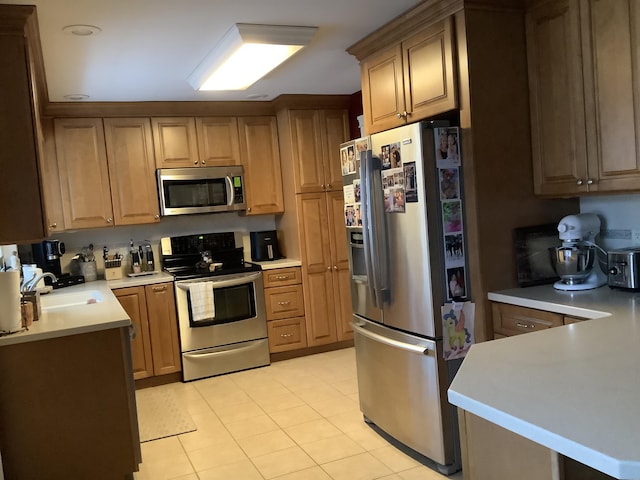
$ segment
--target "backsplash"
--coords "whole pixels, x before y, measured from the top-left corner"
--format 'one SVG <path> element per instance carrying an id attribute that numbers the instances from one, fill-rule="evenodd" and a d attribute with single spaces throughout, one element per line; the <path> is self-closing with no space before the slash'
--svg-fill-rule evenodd
<path id="1" fill-rule="evenodd" d="M 65 232 L 52 237 L 65 243 L 66 253 L 61 258 L 61 267 L 63 272 L 69 272 L 69 266 L 72 259 L 83 247 L 93 244 L 99 276 L 103 274 L 104 270 L 102 255 L 102 246 L 107 246 L 110 254 L 121 253 L 124 257 L 123 265 L 126 270 L 130 267 L 129 250 L 129 243 L 132 239 L 135 245 L 150 243 L 157 263 L 156 270 L 160 270 L 160 238 L 170 236 L 177 236 L 202 233 L 223 232 L 231 231 L 240 233 L 243 237 L 251 231 L 271 230 L 275 229 L 275 219 L 274 215 L 242 216 L 235 213 L 220 213 L 205 215 L 188 215 L 163 217 L 159 223 L 153 224 L 114 227 L 108 228 L 80 230 L 73 232 Z M 243 246 L 243 241 L 238 241 L 238 246 Z M 245 259 L 251 253 L 245 251 Z"/>
<path id="2" fill-rule="evenodd" d="M 585 197 L 580 198 L 580 213 L 596 213 L 602 221 L 601 234 L 599 241 L 602 247 L 608 250 L 633 246 L 640 246 L 640 213 L 640 195 L 620 195 Z"/>

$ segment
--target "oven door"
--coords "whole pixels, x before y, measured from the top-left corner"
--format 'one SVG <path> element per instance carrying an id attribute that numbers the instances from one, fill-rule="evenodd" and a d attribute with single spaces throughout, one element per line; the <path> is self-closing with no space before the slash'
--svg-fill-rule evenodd
<path id="1" fill-rule="evenodd" d="M 225 345 L 250 340 L 265 338 L 267 334 L 263 287 L 262 272 L 253 272 L 178 281 L 175 282 L 176 301 L 181 338 L 181 348 L 182 352 Z M 189 283 L 212 282 L 215 311 L 215 317 L 201 321 L 194 321 L 191 311 L 191 304 L 189 292 Z"/>

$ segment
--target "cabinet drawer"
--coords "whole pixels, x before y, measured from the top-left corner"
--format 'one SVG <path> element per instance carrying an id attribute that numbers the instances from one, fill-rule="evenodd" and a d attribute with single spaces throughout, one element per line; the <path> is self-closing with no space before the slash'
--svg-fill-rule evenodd
<path id="1" fill-rule="evenodd" d="M 306 338 L 305 317 L 297 317 L 283 320 L 275 320 L 267 322 L 268 330 L 269 352 L 274 353 L 302 348 L 307 346 Z"/>
<path id="2" fill-rule="evenodd" d="M 500 303 L 492 303 L 492 308 L 494 331 L 496 333 L 508 336 L 550 328 L 563 325 L 563 315 L 555 313 Z"/>
<path id="3" fill-rule="evenodd" d="M 292 285 L 292 286 L 265 288 L 265 304 L 267 320 L 273 320 L 300 316 L 304 316 L 304 305 L 302 285 Z"/>
<path id="4" fill-rule="evenodd" d="M 298 284 L 302 284 L 301 267 L 291 267 L 289 268 L 285 268 L 269 270 L 263 270 L 263 277 L 264 287 L 274 287 Z"/>

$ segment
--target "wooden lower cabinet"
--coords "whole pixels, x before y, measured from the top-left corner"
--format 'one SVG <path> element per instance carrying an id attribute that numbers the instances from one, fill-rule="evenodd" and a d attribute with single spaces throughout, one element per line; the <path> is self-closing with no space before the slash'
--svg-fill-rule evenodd
<path id="1" fill-rule="evenodd" d="M 181 360 L 173 284 L 168 283 L 117 289 L 113 291 L 127 313 L 130 317 L 137 334 L 131 343 L 134 377 L 137 380 L 181 371 Z"/>
<path id="2" fill-rule="evenodd" d="M 341 191 L 304 194 L 297 195 L 297 208 L 302 250 L 303 279 L 307 325 L 307 340 L 309 346 L 323 345 L 353 339 L 353 332 L 350 326 L 351 314 L 351 304 L 349 270 L 344 219 L 343 195 Z"/>
<path id="3" fill-rule="evenodd" d="M 604 480 L 613 478 L 558 453 L 468 412 L 458 409 L 464 480 L 471 480 Z"/>
<path id="4" fill-rule="evenodd" d="M 131 369 L 129 326 L 4 346 L 0 350 L 0 406 L 0 450 L 2 454 L 1 479 L 42 479 L 55 480 L 78 479 L 107 480 L 132 478 L 141 460 L 134 386 Z"/>
<path id="5" fill-rule="evenodd" d="M 266 270 L 263 273 L 265 304 L 270 354 L 303 348 L 307 346 L 305 318 L 305 308 L 302 283 L 301 267 L 296 267 Z"/>
<path id="6" fill-rule="evenodd" d="M 494 339 L 526 333 L 578 322 L 582 321 L 587 319 L 578 317 L 568 316 L 557 313 L 514 305 L 496 302 L 491 302 L 493 321 Z"/>

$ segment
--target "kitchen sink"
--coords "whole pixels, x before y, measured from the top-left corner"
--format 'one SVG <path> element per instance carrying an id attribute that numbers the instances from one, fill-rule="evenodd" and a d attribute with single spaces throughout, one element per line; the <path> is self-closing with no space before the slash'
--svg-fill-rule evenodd
<path id="1" fill-rule="evenodd" d="M 41 308 L 44 310 L 50 310 L 70 307 L 74 306 L 99 303 L 103 301 L 102 294 L 97 290 L 88 290 L 86 291 L 67 293 L 54 293 L 41 297 Z"/>

